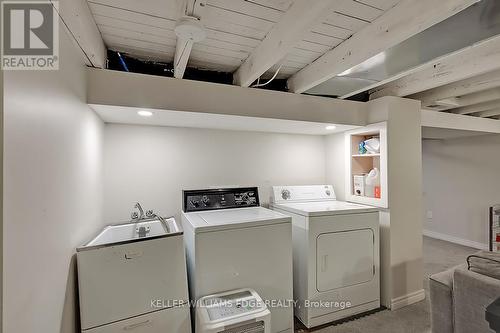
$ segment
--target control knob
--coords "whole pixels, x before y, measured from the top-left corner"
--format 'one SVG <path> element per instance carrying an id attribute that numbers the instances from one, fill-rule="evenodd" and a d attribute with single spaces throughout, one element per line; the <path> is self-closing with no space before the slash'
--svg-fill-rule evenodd
<path id="1" fill-rule="evenodd" d="M 290 191 L 286 189 L 285 189 L 281 191 L 281 195 L 284 200 L 288 200 L 290 197 Z"/>
<path id="2" fill-rule="evenodd" d="M 208 206 L 210 202 L 209 197 L 205 195 L 203 195 L 201 199 L 202 203 L 206 206 Z"/>

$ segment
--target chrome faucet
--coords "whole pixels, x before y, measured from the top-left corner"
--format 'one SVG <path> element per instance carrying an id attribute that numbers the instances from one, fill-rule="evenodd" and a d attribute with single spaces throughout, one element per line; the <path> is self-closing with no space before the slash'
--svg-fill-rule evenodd
<path id="1" fill-rule="evenodd" d="M 145 212 L 140 203 L 136 202 L 133 208 L 137 210 L 131 213 L 131 218 L 133 222 L 138 223 L 143 220 L 157 219 L 161 222 L 169 233 L 169 228 L 168 224 L 163 217 L 157 214 L 152 210 L 148 210 Z M 150 231 L 150 227 L 141 226 L 136 228 L 139 235 L 139 237 L 143 237 L 147 235 Z"/>
<path id="2" fill-rule="evenodd" d="M 139 212 L 132 212 L 131 215 L 132 220 L 141 220 L 145 218 L 144 211 L 140 203 L 138 202 L 136 202 L 134 206 L 134 209 L 138 209 Z"/>

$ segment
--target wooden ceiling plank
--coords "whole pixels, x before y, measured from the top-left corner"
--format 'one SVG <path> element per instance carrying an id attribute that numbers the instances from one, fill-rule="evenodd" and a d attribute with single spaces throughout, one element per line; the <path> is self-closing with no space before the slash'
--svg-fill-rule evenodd
<path id="1" fill-rule="evenodd" d="M 172 47 L 172 48 L 176 46 L 175 40 L 171 40 L 157 37 L 152 35 L 148 35 L 136 33 L 128 32 L 125 34 L 120 30 L 115 29 L 111 28 L 105 28 L 100 30 L 103 36 L 109 36 L 119 38 L 125 41 L 125 40 L 130 41 L 130 45 L 134 45 L 136 41 L 158 45 L 163 46 Z"/>
<path id="2" fill-rule="evenodd" d="M 260 43 L 260 39 L 251 38 L 239 35 L 232 33 L 227 33 L 227 32 L 210 29 L 207 29 L 207 38 L 208 38 L 225 42 L 230 43 L 235 45 L 239 45 L 247 47 L 254 48 Z"/>
<path id="3" fill-rule="evenodd" d="M 235 58 L 242 60 L 247 58 L 249 53 L 249 52 L 238 51 L 226 49 L 207 44 L 199 43 L 195 43 L 193 46 L 193 50 L 197 50 L 214 54 Z"/>
<path id="4" fill-rule="evenodd" d="M 349 30 L 339 27 L 326 23 L 319 23 L 314 26 L 311 30 L 313 32 L 321 33 L 321 34 L 333 37 L 344 40 L 348 38 L 352 35 L 353 32 Z"/>
<path id="5" fill-rule="evenodd" d="M 151 16 L 159 18 L 163 18 L 175 20 L 178 18 L 178 7 L 176 1 L 168 0 L 170 1 L 163 1 L 157 0 L 147 1 L 147 5 L 145 5 L 144 1 L 130 0 L 89 0 L 89 5 L 96 4 L 111 7 L 116 9 L 120 9 Z"/>
<path id="6" fill-rule="evenodd" d="M 247 27 L 266 32 L 270 30 L 273 26 L 274 22 L 260 18 L 229 10 L 223 8 L 215 7 L 207 5 L 204 10 L 201 20 L 203 23 L 208 25 L 209 21 L 220 21 L 227 22 Z"/>
<path id="7" fill-rule="evenodd" d="M 164 34 L 160 35 L 157 31 L 153 30 L 145 29 L 141 31 L 137 30 L 134 30 L 134 27 L 125 25 L 124 26 L 108 25 L 98 23 L 99 30 L 103 33 L 113 34 L 118 35 L 125 37 L 139 38 L 144 37 L 145 40 L 149 40 L 171 44 L 175 45 L 176 37 L 173 31 L 160 31 Z"/>
<path id="8" fill-rule="evenodd" d="M 264 6 L 251 2 L 243 0 L 207 0 L 207 6 L 212 7 L 222 8 L 232 12 L 239 13 L 250 16 L 269 21 L 274 23 L 279 21 L 282 16 L 284 12 L 270 7 Z"/>
<path id="9" fill-rule="evenodd" d="M 147 61 L 152 61 L 163 62 L 168 63 L 172 61 L 174 56 L 173 52 L 171 53 L 161 52 L 145 48 L 138 48 L 130 47 L 126 45 L 116 44 L 112 44 L 114 45 L 109 45 L 110 49 L 121 53 L 126 54 L 135 58 Z"/>
<path id="10" fill-rule="evenodd" d="M 286 12 L 289 8 L 293 2 L 295 0 L 247 0 L 247 2 L 249 2 L 265 7 L 282 11 L 282 12 Z"/>
<path id="11" fill-rule="evenodd" d="M 385 11 L 388 10 L 396 5 L 400 0 L 360 0 L 360 2 L 380 9 Z"/>
<path id="12" fill-rule="evenodd" d="M 374 7 L 360 2 L 355 0 L 346 3 L 338 9 L 334 11 L 336 12 L 356 18 L 366 21 L 371 22 L 383 14 L 383 10 Z"/>
<path id="13" fill-rule="evenodd" d="M 206 39 L 197 43 L 197 44 L 202 45 L 219 48 L 223 50 L 227 50 L 241 52 L 245 52 L 247 56 L 253 49 L 253 48 L 249 46 L 241 45 L 225 41 L 211 38 L 207 37 Z"/>
<path id="14" fill-rule="evenodd" d="M 340 13 L 332 12 L 323 22 L 333 25 L 335 25 L 353 32 L 357 32 L 365 26 L 369 24 L 370 22 L 356 18 L 346 15 Z"/>
<path id="15" fill-rule="evenodd" d="M 330 49 L 330 47 L 325 45 L 320 44 L 311 42 L 310 41 L 302 40 L 296 46 L 296 48 L 306 49 L 312 51 L 322 54 Z"/>
<path id="16" fill-rule="evenodd" d="M 112 45 L 120 45 L 127 46 L 131 48 L 149 49 L 159 52 L 175 53 L 175 46 L 163 44 L 125 37 L 116 35 L 108 34 L 102 34 L 103 38 L 108 46 L 109 45 L 112 50 Z"/>
<path id="17" fill-rule="evenodd" d="M 225 21 L 217 18 L 212 15 L 205 15 L 201 20 L 205 27 L 209 30 L 219 31 L 224 33 L 231 34 L 245 38 L 249 38 L 254 39 L 261 41 L 265 38 L 267 32 L 259 28 L 252 27 L 246 26 L 236 23 Z"/>
<path id="18" fill-rule="evenodd" d="M 305 35 L 303 40 L 313 43 L 319 44 L 325 46 L 326 46 L 330 49 L 331 49 L 336 46 L 343 42 L 344 40 L 335 37 L 327 36 L 326 35 L 314 32 L 310 32 Z"/>
<path id="19" fill-rule="evenodd" d="M 105 6 L 98 4 L 90 3 L 90 7 L 93 14 L 96 19 L 102 22 L 106 20 L 121 21 L 125 23 L 138 24 L 142 25 L 147 26 L 155 27 L 159 29 L 164 29 L 173 30 L 175 27 L 175 20 L 167 18 L 153 17 L 149 15 Z"/>

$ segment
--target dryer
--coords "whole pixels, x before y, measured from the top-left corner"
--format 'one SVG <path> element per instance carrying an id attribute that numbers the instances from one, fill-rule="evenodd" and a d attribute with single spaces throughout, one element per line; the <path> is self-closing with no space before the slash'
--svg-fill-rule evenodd
<path id="1" fill-rule="evenodd" d="M 337 200 L 332 185 L 314 185 L 312 186 L 273 186 L 271 208 L 277 211 L 291 216 L 293 225 L 293 253 L 294 299 L 298 302 L 295 308 L 295 314 L 304 325 L 309 328 L 324 324 L 375 309 L 380 308 L 379 247 L 379 214 L 376 208 Z"/>
<path id="2" fill-rule="evenodd" d="M 189 287 L 191 300 L 196 301 L 205 296 L 242 288 L 250 288 L 256 291 L 266 303 L 271 313 L 271 332 L 293 332 L 293 319 L 292 246 L 292 226 L 290 217 L 275 211 L 260 206 L 257 187 L 248 188 L 227 188 L 184 191 L 182 220 L 187 259 Z"/>

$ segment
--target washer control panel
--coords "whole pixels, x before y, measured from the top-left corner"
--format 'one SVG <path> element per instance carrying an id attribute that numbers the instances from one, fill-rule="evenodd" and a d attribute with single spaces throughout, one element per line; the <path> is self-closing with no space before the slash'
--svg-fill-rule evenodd
<path id="1" fill-rule="evenodd" d="M 293 202 L 316 201 L 320 201 L 335 200 L 336 198 L 334 190 L 332 185 L 311 185 L 309 186 L 273 186 L 271 202 L 276 203 Z"/>
<path id="2" fill-rule="evenodd" d="M 258 187 L 251 187 L 247 188 L 223 188 L 199 190 L 187 190 L 183 191 L 183 212 L 190 212 L 232 208 L 253 207 L 261 205 L 259 204 Z"/>

